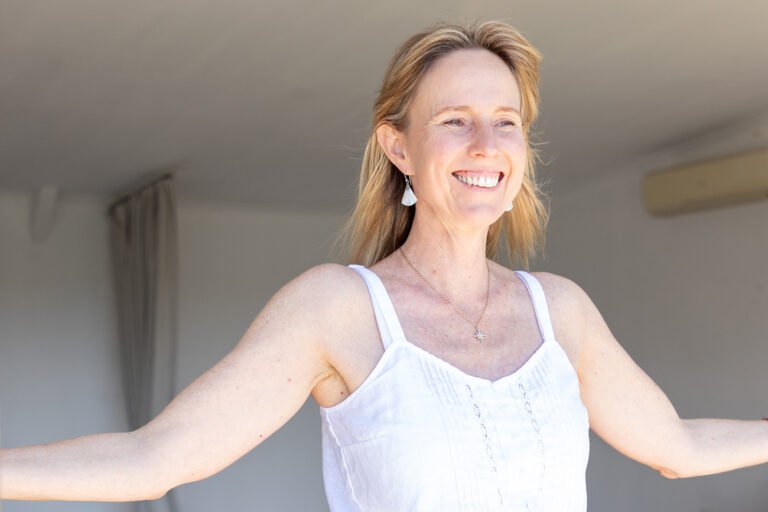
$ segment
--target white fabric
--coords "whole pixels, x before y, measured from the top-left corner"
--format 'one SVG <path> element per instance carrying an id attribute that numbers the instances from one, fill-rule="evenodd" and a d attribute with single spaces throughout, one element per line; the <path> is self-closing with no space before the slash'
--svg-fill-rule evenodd
<path id="1" fill-rule="evenodd" d="M 467 374 L 406 339 L 383 283 L 374 272 L 360 265 L 349 265 L 361 274 L 369 289 L 385 352 L 363 384 L 342 402 L 332 407 L 320 407 L 322 438 L 324 486 L 331 512 L 482 511 L 533 511 L 584 512 L 587 505 L 585 474 L 589 453 L 588 414 L 580 398 L 578 377 L 554 334 L 542 286 L 532 274 L 516 270 L 532 298 L 543 343 L 517 371 L 494 381 Z"/>

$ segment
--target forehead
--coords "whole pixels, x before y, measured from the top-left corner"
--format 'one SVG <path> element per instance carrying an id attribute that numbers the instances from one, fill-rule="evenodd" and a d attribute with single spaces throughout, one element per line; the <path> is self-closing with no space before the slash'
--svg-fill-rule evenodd
<path id="1" fill-rule="evenodd" d="M 441 57 L 434 62 L 422 78 L 416 92 L 412 106 L 414 114 L 432 117 L 440 110 L 450 105 L 465 105 L 478 110 L 502 107 L 515 107 L 519 112 L 521 100 L 517 82 L 512 71 L 500 57 L 485 49 L 464 49 L 454 51 Z"/>

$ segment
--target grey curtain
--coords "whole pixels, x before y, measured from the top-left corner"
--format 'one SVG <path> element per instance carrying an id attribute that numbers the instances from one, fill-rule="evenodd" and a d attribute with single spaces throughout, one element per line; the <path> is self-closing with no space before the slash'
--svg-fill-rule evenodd
<path id="1" fill-rule="evenodd" d="M 107 212 L 110 222 L 112 259 L 115 288 L 123 390 L 131 431 L 149 423 L 174 397 L 177 332 L 177 225 L 175 192 L 173 175 L 166 175 L 112 204 Z M 160 500 L 136 502 L 136 510 L 140 512 L 175 512 L 174 495 L 170 492 Z"/>

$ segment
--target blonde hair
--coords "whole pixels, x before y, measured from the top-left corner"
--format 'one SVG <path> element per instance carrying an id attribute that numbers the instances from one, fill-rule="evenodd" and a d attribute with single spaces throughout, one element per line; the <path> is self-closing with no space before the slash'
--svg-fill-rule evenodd
<path id="1" fill-rule="evenodd" d="M 545 231 L 549 216 L 548 208 L 542 202 L 543 194 L 534 177 L 535 163 L 540 160 L 538 151 L 531 147 L 528 131 L 539 113 L 539 66 L 542 56 L 516 29 L 503 22 L 488 21 L 483 23 L 457 24 L 439 23 L 409 38 L 397 51 L 389 63 L 373 111 L 372 130 L 365 149 L 358 186 L 357 202 L 341 233 L 341 239 L 346 240 L 348 249 L 347 262 L 370 266 L 391 254 L 407 239 L 415 213 L 414 208 L 403 206 L 400 201 L 405 188 L 404 176 L 390 161 L 379 144 L 376 135 L 376 128 L 385 121 L 401 131 L 406 127 L 408 110 L 421 79 L 438 58 L 458 49 L 486 49 L 498 56 L 509 66 L 516 78 L 521 95 L 522 126 L 527 146 L 527 163 L 521 187 L 514 201 L 514 209 L 505 213 L 489 228 L 486 244 L 486 257 L 496 259 L 501 239 L 506 241 L 507 257 L 527 268 L 531 258 L 543 247 Z"/>

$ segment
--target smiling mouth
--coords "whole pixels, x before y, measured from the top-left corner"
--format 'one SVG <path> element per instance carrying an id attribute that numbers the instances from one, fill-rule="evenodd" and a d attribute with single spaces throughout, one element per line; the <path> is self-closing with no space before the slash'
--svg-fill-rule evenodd
<path id="1" fill-rule="evenodd" d="M 472 188 L 477 188 L 490 189 L 494 188 L 503 180 L 504 176 L 503 172 L 490 173 L 486 172 L 481 173 L 469 171 L 458 171 L 451 174 L 460 182 Z"/>

